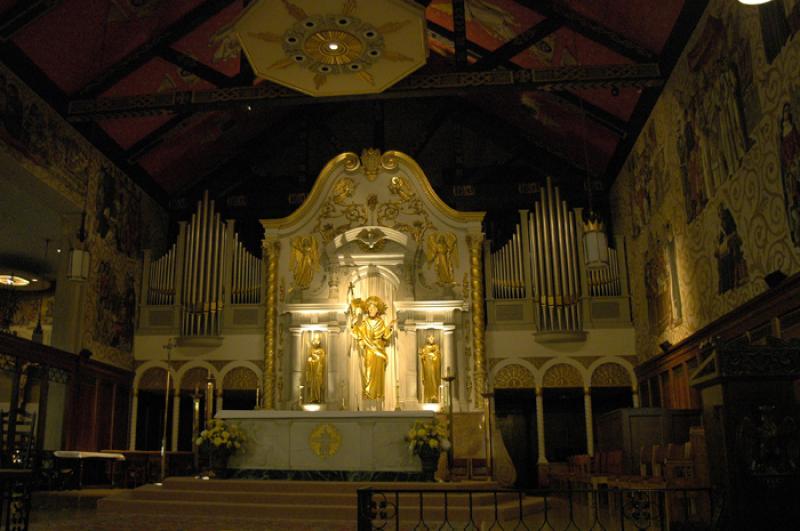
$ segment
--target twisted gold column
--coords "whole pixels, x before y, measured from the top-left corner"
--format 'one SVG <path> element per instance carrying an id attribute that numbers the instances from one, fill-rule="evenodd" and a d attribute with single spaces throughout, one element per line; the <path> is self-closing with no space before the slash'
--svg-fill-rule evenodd
<path id="1" fill-rule="evenodd" d="M 486 392 L 486 367 L 484 326 L 485 322 L 484 309 L 484 297 L 482 263 L 482 248 L 483 234 L 478 234 L 467 235 L 467 243 L 470 253 L 470 271 L 471 293 L 472 321 L 473 352 L 474 356 L 474 384 L 476 403 L 480 404 L 481 393 Z"/>
<path id="2" fill-rule="evenodd" d="M 280 243 L 272 237 L 266 237 L 263 243 L 264 256 L 267 268 L 266 281 L 265 335 L 264 352 L 263 403 L 262 409 L 275 409 L 275 385 L 276 381 L 275 366 L 277 347 L 277 339 L 276 334 L 277 330 L 278 278 L 278 261 L 280 249 Z"/>

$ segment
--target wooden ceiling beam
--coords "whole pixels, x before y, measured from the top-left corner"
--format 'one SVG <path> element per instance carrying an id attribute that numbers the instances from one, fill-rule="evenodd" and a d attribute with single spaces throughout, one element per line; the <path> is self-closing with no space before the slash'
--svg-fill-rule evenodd
<path id="1" fill-rule="evenodd" d="M 642 129 L 645 125 L 663 90 L 663 85 L 645 89 L 639 99 L 629 122 L 629 135 L 618 144 L 606 168 L 604 179 L 605 185 L 610 188 L 620 172 Z M 670 76 L 688 41 L 708 5 L 709 0 L 698 0 L 685 2 L 661 54 L 660 68 L 666 80 Z"/>
<path id="2" fill-rule="evenodd" d="M 656 54 L 601 24 L 570 9 L 564 2 L 552 0 L 514 0 L 520 5 L 551 19 L 557 20 L 565 26 L 587 38 L 635 62 L 642 63 L 653 62 L 659 60 Z"/>
<path id="3" fill-rule="evenodd" d="M 382 93 L 366 95 L 353 95 L 330 97 L 310 97 L 273 83 L 264 82 L 256 86 L 238 87 L 201 91 L 180 91 L 120 97 L 111 97 L 71 101 L 69 105 L 69 119 L 73 121 L 93 121 L 103 119 L 160 115 L 165 113 L 202 112 L 249 106 L 260 108 L 271 106 L 304 105 L 348 101 L 435 97 L 504 91 L 557 91 L 587 88 L 634 87 L 649 87 L 664 84 L 658 64 L 627 64 L 623 65 L 606 65 L 578 66 L 544 69 L 520 69 L 512 71 L 504 69 L 480 72 L 471 71 L 410 75 Z"/>
<path id="4" fill-rule="evenodd" d="M 464 101 L 461 106 L 462 112 L 454 114 L 455 118 L 461 120 L 464 125 L 480 135 L 486 135 L 487 131 L 491 131 L 491 137 L 509 147 L 510 151 L 520 150 L 527 153 L 541 165 L 541 169 L 544 173 L 561 179 L 582 178 L 586 172 L 586 168 L 565 153 L 557 151 L 534 136 L 529 132 L 474 104 Z"/>
<path id="5" fill-rule="evenodd" d="M 622 136 L 627 135 L 628 128 L 627 123 L 604 110 L 590 103 L 576 95 L 563 91 L 552 91 L 551 93 L 555 98 L 560 100 L 564 103 L 577 106 L 582 106 L 588 118 L 598 124 L 605 127 L 615 134 Z M 468 42 L 468 50 L 473 56 L 478 57 L 478 62 L 484 57 L 488 57 L 492 52 L 472 42 Z M 429 21 L 428 26 L 434 32 L 448 39 L 452 40 L 452 32 L 443 27 Z M 522 67 L 510 61 L 507 61 L 498 66 L 514 71 L 520 70 Z"/>
<path id="6" fill-rule="evenodd" d="M 569 91 L 555 91 L 548 93 L 562 102 L 584 112 L 587 117 L 614 133 L 621 138 L 627 138 L 629 128 L 628 123 L 609 112 L 591 103 Z"/>
<path id="7" fill-rule="evenodd" d="M 454 31 L 454 51 L 455 61 L 457 68 L 464 68 L 467 64 L 467 47 L 466 24 L 466 17 L 464 0 L 451 0 L 453 25 Z"/>
<path id="8" fill-rule="evenodd" d="M 62 0 L 30 0 L 27 2 L 18 2 L 10 8 L 2 13 L 3 22 L 0 22 L 0 40 L 7 40 L 20 30 L 54 8 Z"/>
<path id="9" fill-rule="evenodd" d="M 183 53 L 178 51 L 171 47 L 166 47 L 158 51 L 157 55 L 163 59 L 196 76 L 218 87 L 229 87 L 238 85 L 237 78 L 233 78 L 225 75 L 213 68 Z"/>
<path id="10" fill-rule="evenodd" d="M 127 160 L 133 163 L 154 148 L 160 144 L 164 137 L 185 121 L 190 115 L 187 113 L 181 113 L 174 116 L 169 120 L 154 130 L 149 133 L 125 151 L 124 155 Z"/>
<path id="11" fill-rule="evenodd" d="M 186 14 L 160 34 L 142 45 L 130 53 L 123 59 L 107 69 L 99 76 L 86 85 L 78 94 L 80 98 L 91 98 L 96 97 L 109 89 L 121 80 L 148 62 L 164 50 L 192 31 L 228 6 L 237 0 L 208 0 Z"/>
<path id="12" fill-rule="evenodd" d="M 553 33 L 557 30 L 562 27 L 562 23 L 554 19 L 545 19 L 517 36 L 492 52 L 486 55 L 471 66 L 476 70 L 493 68 L 507 62 L 519 54 Z"/>

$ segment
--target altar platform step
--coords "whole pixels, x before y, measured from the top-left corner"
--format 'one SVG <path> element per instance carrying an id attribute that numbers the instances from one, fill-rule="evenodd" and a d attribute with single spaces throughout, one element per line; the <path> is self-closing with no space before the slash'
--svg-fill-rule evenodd
<path id="1" fill-rule="evenodd" d="M 470 521 L 469 496 L 459 492 L 471 489 L 497 489 L 497 484 L 484 482 L 436 483 L 372 483 L 244 480 L 204 480 L 192 478 L 168 478 L 162 486 L 148 485 L 100 499 L 97 506 L 100 513 L 181 515 L 261 519 L 269 521 L 338 522 L 356 523 L 357 489 L 368 486 L 378 489 L 423 489 L 427 491 L 424 497 L 424 517 L 426 521 L 438 521 L 444 518 L 444 493 L 447 492 L 447 514 L 450 521 Z M 525 516 L 543 511 L 543 501 L 534 497 L 525 498 L 520 502 L 515 494 L 501 493 L 472 493 L 472 519 L 477 522 L 494 520 L 495 514 L 495 496 L 500 520 L 512 520 L 518 517 L 521 508 Z M 419 493 L 401 493 L 399 497 L 401 521 L 417 522 L 420 516 Z M 393 505 L 397 499 L 392 494 L 388 501 Z"/>

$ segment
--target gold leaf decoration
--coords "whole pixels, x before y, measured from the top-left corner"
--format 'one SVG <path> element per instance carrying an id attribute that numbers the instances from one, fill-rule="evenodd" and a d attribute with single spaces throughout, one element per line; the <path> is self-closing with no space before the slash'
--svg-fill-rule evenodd
<path id="1" fill-rule="evenodd" d="M 342 14 L 347 15 L 352 15 L 356 11 L 357 7 L 357 0 L 345 0 L 342 9 Z"/>
<path id="2" fill-rule="evenodd" d="M 258 380 L 257 376 L 252 370 L 245 367 L 236 367 L 228 372 L 223 379 L 223 390 L 255 390 L 258 386 Z"/>
<path id="3" fill-rule="evenodd" d="M 249 36 L 267 43 L 278 43 L 282 42 L 282 36 L 278 35 L 268 32 L 248 32 Z"/>
<path id="4" fill-rule="evenodd" d="M 403 21 L 395 22 L 390 22 L 383 25 L 377 28 L 378 33 L 383 34 L 383 35 L 397 31 L 401 29 L 410 23 L 410 20 Z"/>
<path id="5" fill-rule="evenodd" d="M 368 83 L 374 86 L 374 81 L 373 77 L 370 73 L 363 71 L 361 71 L 357 73 L 358 77 Z"/>
<path id="6" fill-rule="evenodd" d="M 274 69 L 283 69 L 291 65 L 296 61 L 291 57 L 285 57 L 270 65 L 267 69 L 269 70 Z"/>
<path id="7" fill-rule="evenodd" d="M 631 383 L 629 375 L 626 369 L 621 365 L 614 363 L 605 363 L 596 368 L 591 377 L 591 383 L 592 387 L 630 387 Z"/>
<path id="8" fill-rule="evenodd" d="M 494 385 L 495 389 L 504 389 L 535 388 L 535 382 L 533 374 L 526 368 L 518 364 L 509 364 L 498 371 L 494 379 Z"/>
<path id="9" fill-rule="evenodd" d="M 301 8 L 293 4 L 287 0 L 283 0 L 283 3 L 286 8 L 288 13 L 294 18 L 298 21 L 304 20 L 307 16 L 306 12 Z"/>
<path id="10" fill-rule="evenodd" d="M 327 75 L 320 73 L 318 73 L 314 76 L 313 81 L 316 89 L 318 89 L 326 83 L 327 79 Z"/>
<path id="11" fill-rule="evenodd" d="M 308 442 L 310 447 L 314 454 L 323 459 L 330 457 L 336 454 L 342 442 L 342 436 L 335 426 L 326 423 L 318 426 L 310 433 Z"/>
<path id="12" fill-rule="evenodd" d="M 200 390 L 205 389 L 208 373 L 208 369 L 203 367 L 195 367 L 188 370 L 181 379 L 181 384 L 180 386 L 182 390 L 193 390 L 197 386 Z"/>
<path id="13" fill-rule="evenodd" d="M 165 380 L 166 378 L 165 369 L 158 367 L 153 367 L 147 369 L 141 377 L 138 384 L 138 389 L 143 390 L 163 390 L 165 386 Z"/>
<path id="14" fill-rule="evenodd" d="M 385 50 L 382 55 L 383 58 L 390 61 L 397 62 L 408 61 L 412 61 L 414 59 L 401 53 L 388 50 Z"/>
<path id="15" fill-rule="evenodd" d="M 559 364 L 550 368 L 545 374 L 543 380 L 543 386 L 553 388 L 575 388 L 573 387 L 583 388 L 584 384 L 583 379 L 578 369 L 570 365 L 564 364 Z"/>

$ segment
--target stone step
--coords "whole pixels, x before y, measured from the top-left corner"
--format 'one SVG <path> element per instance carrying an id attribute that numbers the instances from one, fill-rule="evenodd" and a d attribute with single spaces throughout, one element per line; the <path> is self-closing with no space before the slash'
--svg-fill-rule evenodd
<path id="1" fill-rule="evenodd" d="M 354 522 L 356 518 L 356 501 L 346 504 L 320 504 L 314 495 L 305 500 L 296 499 L 294 503 L 246 503 L 228 501 L 227 497 L 223 496 L 224 501 L 192 500 L 178 500 L 170 498 L 152 499 L 142 499 L 132 492 L 126 492 L 98 500 L 98 511 L 105 513 L 130 514 L 159 514 L 205 516 L 223 518 L 261 518 L 267 520 L 295 520 L 327 522 Z M 494 505 L 473 505 L 472 517 L 466 507 L 448 506 L 448 520 L 452 522 L 466 522 L 470 520 L 477 522 L 493 521 L 495 517 Z M 427 522 L 442 521 L 444 517 L 444 505 L 426 505 L 424 511 L 420 512 L 418 505 L 411 503 L 405 504 L 401 498 L 400 521 L 419 521 L 421 515 Z M 516 519 L 520 510 L 517 502 L 507 502 L 498 505 L 497 514 L 500 520 L 510 521 Z M 526 516 L 543 510 L 543 501 L 537 498 L 525 498 L 522 503 L 522 513 Z M 388 518 L 392 518 L 396 509 L 390 504 L 384 509 Z"/>
<path id="2" fill-rule="evenodd" d="M 438 491 L 489 490 L 496 490 L 500 488 L 496 482 L 485 482 L 468 481 L 453 483 L 397 482 L 365 482 L 331 481 L 266 480 L 258 480 L 218 479 L 204 480 L 192 477 L 171 477 L 164 480 L 164 487 L 170 489 L 209 490 L 221 490 L 230 491 L 243 490 L 253 492 L 354 492 L 363 487 L 371 487 L 376 489 L 399 490 L 434 490 Z"/>
<path id="3" fill-rule="evenodd" d="M 154 485 L 147 485 L 129 492 L 132 498 L 144 500 L 205 501 L 213 502 L 223 499 L 227 502 L 244 503 L 304 503 L 311 499 L 318 505 L 354 505 L 358 502 L 355 490 L 342 489 L 335 492 L 318 491 L 308 485 L 305 490 L 284 492 L 278 489 L 267 491 L 248 488 L 251 484 L 245 485 L 231 485 L 235 488 L 226 488 L 227 482 L 214 482 L 217 486 L 213 490 L 209 488 L 199 489 L 162 487 Z M 426 506 L 444 504 L 445 494 L 450 507 L 467 506 L 470 498 L 467 494 L 457 490 L 440 490 L 440 491 L 424 493 L 423 501 Z M 472 498 L 473 505 L 493 505 L 495 495 L 490 493 L 473 493 Z M 399 494 L 400 506 L 419 505 L 419 495 L 414 493 Z M 496 494 L 497 503 L 518 502 L 518 497 L 515 493 L 501 493 Z M 389 495 L 390 500 L 394 503 L 395 495 Z"/>

